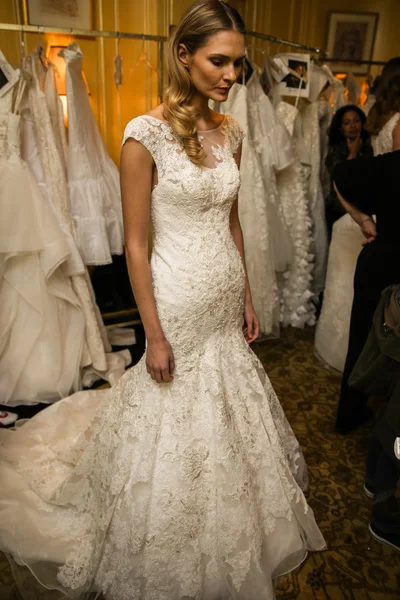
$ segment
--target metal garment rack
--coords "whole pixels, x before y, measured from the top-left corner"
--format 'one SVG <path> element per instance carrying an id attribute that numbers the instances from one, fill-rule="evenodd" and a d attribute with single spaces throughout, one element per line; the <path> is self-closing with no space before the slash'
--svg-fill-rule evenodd
<path id="1" fill-rule="evenodd" d="M 258 33 L 257 31 L 246 30 L 246 35 L 250 37 L 255 37 L 255 38 L 280 44 L 307 51 L 320 55 L 324 57 L 326 53 L 321 49 L 306 45 L 300 43 L 287 40 L 267 34 Z"/>
<path id="2" fill-rule="evenodd" d="M 357 66 L 358 65 L 382 66 L 386 65 L 387 61 L 364 60 L 357 61 L 353 60 L 341 60 L 334 58 L 329 58 L 325 57 L 324 60 L 326 62 L 335 62 L 339 64 L 345 64 Z"/>
<path id="3" fill-rule="evenodd" d="M 158 48 L 159 67 L 158 90 L 159 97 L 162 98 L 164 85 L 164 44 L 167 40 L 167 37 L 163 36 L 140 33 L 134 33 L 114 31 L 80 29 L 72 28 L 64 28 L 36 25 L 11 24 L 7 23 L 0 23 L 0 30 L 9 31 L 13 31 L 23 33 L 36 33 L 39 35 L 43 33 L 64 34 L 76 37 L 95 38 L 130 39 L 146 41 L 152 41 L 157 42 Z"/>

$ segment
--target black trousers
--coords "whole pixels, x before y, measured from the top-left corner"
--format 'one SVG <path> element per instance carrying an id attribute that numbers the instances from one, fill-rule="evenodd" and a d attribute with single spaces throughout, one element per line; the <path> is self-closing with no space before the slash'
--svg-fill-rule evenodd
<path id="1" fill-rule="evenodd" d="M 367 420 L 369 415 L 367 407 L 368 396 L 363 393 L 349 387 L 347 382 L 366 342 L 372 322 L 373 316 L 380 298 L 381 293 L 388 285 L 400 283 L 400 246 L 386 245 L 375 241 L 363 248 L 358 258 L 354 280 L 354 295 L 351 315 L 348 350 L 343 375 L 336 424 L 336 431 L 343 434 L 348 433 Z"/>

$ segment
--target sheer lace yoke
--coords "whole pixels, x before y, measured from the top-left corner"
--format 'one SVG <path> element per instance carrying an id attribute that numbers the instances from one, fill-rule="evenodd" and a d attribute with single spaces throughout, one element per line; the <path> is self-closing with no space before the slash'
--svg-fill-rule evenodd
<path id="1" fill-rule="evenodd" d="M 227 141 L 227 137 L 225 129 L 227 119 L 225 117 L 218 127 L 208 130 L 198 130 L 198 138 L 206 154 L 206 157 L 203 163 L 199 168 L 203 168 L 211 170 L 216 169 L 223 161 L 223 156 Z M 165 121 L 149 115 L 145 115 L 144 118 L 154 120 L 156 125 L 158 123 L 163 125 L 170 130 L 171 136 L 167 138 L 168 142 L 176 146 L 175 151 L 180 154 L 184 152 L 183 148 L 173 131 L 171 126 Z"/>

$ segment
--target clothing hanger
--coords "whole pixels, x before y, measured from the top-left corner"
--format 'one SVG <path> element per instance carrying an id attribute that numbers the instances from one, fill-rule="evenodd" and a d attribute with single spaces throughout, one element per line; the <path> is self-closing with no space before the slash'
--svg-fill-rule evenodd
<path id="1" fill-rule="evenodd" d="M 138 57 L 138 60 L 134 68 L 136 68 L 142 64 L 144 64 L 152 70 L 156 72 L 158 75 L 158 70 L 149 60 L 147 54 L 145 50 L 145 38 L 143 35 L 142 42 L 142 46 L 141 51 Z"/>
<path id="2" fill-rule="evenodd" d="M 114 80 L 117 88 L 122 82 L 122 58 L 120 52 L 120 41 L 119 32 L 115 32 L 117 33 L 116 38 L 116 46 L 117 52 L 115 57 L 114 58 Z"/>

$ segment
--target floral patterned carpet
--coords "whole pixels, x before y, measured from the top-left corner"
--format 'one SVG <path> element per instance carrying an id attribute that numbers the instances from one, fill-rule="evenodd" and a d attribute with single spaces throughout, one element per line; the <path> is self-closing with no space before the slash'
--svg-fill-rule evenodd
<path id="1" fill-rule="evenodd" d="M 308 497 L 328 546 L 326 551 L 310 555 L 298 570 L 282 579 L 278 585 L 277 600 L 389 600 L 400 599 L 400 553 L 381 545 L 370 538 L 368 531 L 370 511 L 370 502 L 363 493 L 363 477 L 368 438 L 368 426 L 347 437 L 342 437 L 332 432 L 340 381 L 339 377 L 329 371 L 314 358 L 313 351 L 314 330 L 310 328 L 301 331 L 288 328 L 279 340 L 261 342 L 254 345 L 254 349 L 262 361 L 286 412 L 288 418 L 302 446 L 310 470 L 310 490 Z M 0 555 L 0 600 L 20 600 L 5 556 Z M 58 600 L 60 595 L 44 591 L 40 596 L 32 595 L 32 600 Z"/>

